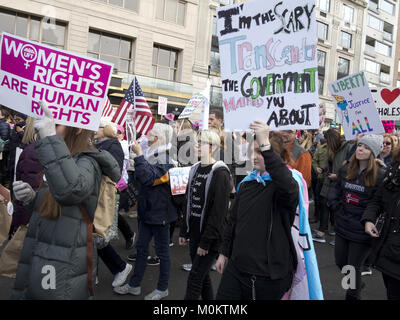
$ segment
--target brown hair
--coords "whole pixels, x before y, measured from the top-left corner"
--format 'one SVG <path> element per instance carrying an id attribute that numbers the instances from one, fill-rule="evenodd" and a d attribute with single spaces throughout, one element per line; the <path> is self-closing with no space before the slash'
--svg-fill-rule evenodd
<path id="1" fill-rule="evenodd" d="M 334 157 L 336 153 L 339 149 L 343 141 L 344 141 L 344 137 L 341 137 L 340 133 L 336 130 L 332 128 L 329 128 L 324 134 L 325 139 L 326 139 L 328 150 L 328 157 L 330 161 L 333 161 Z"/>
<path id="2" fill-rule="evenodd" d="M 92 149 L 92 142 L 94 131 L 85 130 L 79 131 L 82 129 L 70 127 L 66 127 L 64 140 L 72 156 L 79 152 Z M 54 220 L 58 218 L 61 214 L 61 207 L 56 201 L 52 195 L 49 188 L 45 192 L 40 207 L 39 212 L 41 217 Z M 41 185 L 44 183 L 42 181 Z"/>
<path id="3" fill-rule="evenodd" d="M 275 131 L 274 132 L 270 132 L 270 136 L 269 138 L 271 146 L 276 153 L 281 157 L 283 161 L 292 167 L 296 166 L 295 165 L 295 162 L 292 157 L 290 151 L 285 148 L 284 147 L 284 141 L 282 136 L 279 132 Z"/>
<path id="4" fill-rule="evenodd" d="M 366 187 L 373 187 L 376 185 L 378 174 L 378 167 L 373 153 L 371 152 L 369 159 L 368 165 L 366 170 L 363 174 L 364 182 Z M 357 157 L 355 152 L 350 159 L 350 162 L 347 169 L 346 178 L 348 180 L 355 180 L 360 170 L 359 164 L 359 160 L 355 158 Z"/>
<path id="5" fill-rule="evenodd" d="M 400 148 L 398 148 L 393 152 L 392 163 L 396 162 L 399 163 L 400 163 Z"/>

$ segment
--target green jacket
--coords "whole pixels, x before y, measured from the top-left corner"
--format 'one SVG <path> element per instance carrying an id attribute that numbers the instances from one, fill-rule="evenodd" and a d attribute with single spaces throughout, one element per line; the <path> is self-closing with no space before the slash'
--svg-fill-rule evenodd
<path id="1" fill-rule="evenodd" d="M 325 142 L 324 144 L 319 146 L 316 150 L 313 157 L 312 162 L 312 166 L 316 172 L 317 168 L 322 168 L 320 169 L 327 167 L 328 155 L 328 150 L 327 145 Z M 318 173 L 318 180 L 323 180 L 325 176 L 324 173 L 320 173 L 319 175 Z"/>
<path id="2" fill-rule="evenodd" d="M 72 157 L 63 139 L 59 135 L 54 135 L 40 140 L 35 143 L 35 150 L 39 160 L 43 166 L 46 182 L 39 191 L 31 205 L 33 212 L 21 254 L 11 299 L 89 299 L 86 236 L 86 224 L 78 205 L 83 203 L 92 221 L 97 205 L 102 173 L 116 182 L 120 179 L 120 171 L 117 161 L 106 151 L 99 151 L 95 149 L 79 153 Z M 61 216 L 54 220 L 46 219 L 40 216 L 39 209 L 45 192 L 48 187 L 54 198 L 61 206 Z M 93 284 L 95 279 L 97 263 L 97 251 L 93 241 Z M 49 269 L 55 272 L 55 288 L 46 288 L 46 283 L 51 284 Z"/>

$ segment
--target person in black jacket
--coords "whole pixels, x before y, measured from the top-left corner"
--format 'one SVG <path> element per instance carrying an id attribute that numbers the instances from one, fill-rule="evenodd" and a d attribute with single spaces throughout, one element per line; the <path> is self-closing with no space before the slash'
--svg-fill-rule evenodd
<path id="1" fill-rule="evenodd" d="M 391 167 L 387 171 L 382 184 L 376 192 L 374 197 L 369 203 L 361 219 L 361 223 L 365 226 L 365 232 L 372 237 L 373 241 L 372 249 L 370 259 L 375 268 L 382 272 L 383 279 L 387 290 L 387 298 L 390 300 L 400 300 L 400 150 L 397 150 L 394 154 Z M 384 219 L 378 219 L 384 223 L 376 223 L 379 216 Z"/>
<path id="2" fill-rule="evenodd" d="M 179 240 L 179 245 L 185 245 L 189 237 L 190 255 L 192 262 L 192 267 L 188 279 L 185 300 L 198 300 L 200 296 L 205 300 L 214 300 L 214 295 L 209 272 L 218 254 L 222 240 L 222 231 L 223 223 L 228 211 L 230 189 L 230 172 L 227 166 L 224 162 L 214 160 L 213 154 L 220 144 L 220 137 L 215 131 L 203 130 L 199 136 L 198 147 L 201 162 L 193 166 L 190 172 L 186 194 L 187 201 Z"/>
<path id="3" fill-rule="evenodd" d="M 249 127 L 255 131 L 256 137 L 254 144 L 254 174 L 256 178 L 249 181 L 242 182 L 234 204 L 230 211 L 227 225 L 224 232 L 223 245 L 216 266 L 218 272 L 223 273 L 217 295 L 217 300 L 280 300 L 286 291 L 291 287 L 293 276 L 297 266 L 297 258 L 291 234 L 291 228 L 294 221 L 299 199 L 299 187 L 291 172 L 281 157 L 283 150 L 282 137 L 277 133 L 269 140 L 269 126 L 262 122 L 257 121 Z M 229 258 L 225 271 L 223 269 Z M 269 175 L 263 173 L 267 171 Z"/>
<path id="4" fill-rule="evenodd" d="M 120 287 L 126 280 L 133 266 L 123 260 L 114 249 L 109 242 L 104 248 L 98 249 L 98 253 L 100 257 L 114 276 L 114 280 L 112 284 L 113 287 Z M 118 164 L 121 172 L 123 167 L 124 155 L 122 147 L 110 123 L 106 126 L 103 120 L 95 136 L 96 141 L 95 146 L 100 150 L 106 150 L 114 157 Z M 129 225 L 122 216 L 118 212 L 118 227 L 121 231 L 127 243 L 136 235 L 132 232 Z"/>
<path id="5" fill-rule="evenodd" d="M 4 142 L 9 140 L 11 128 L 7 122 L 7 114 L 5 110 L 0 108 L 0 137 Z M 0 166 L 3 170 L 0 170 L 0 184 L 4 184 L 9 181 L 7 181 L 6 176 L 8 165 L 7 161 L 8 159 L 8 153 L 5 147 L 6 147 L 7 142 L 5 145 L 4 143 L 4 149 L 0 158 Z"/>
<path id="6" fill-rule="evenodd" d="M 360 221 L 364 211 L 374 195 L 384 176 L 384 169 L 378 165 L 376 158 L 382 149 L 383 144 L 383 140 L 382 136 L 376 135 L 366 135 L 359 140 L 358 146 L 349 163 L 344 166 L 340 169 L 336 183 L 332 191 L 329 196 L 329 206 L 335 213 L 336 221 L 335 230 L 336 234 L 335 239 L 335 261 L 340 270 L 347 265 L 352 265 L 355 269 L 356 279 L 355 288 L 348 289 L 346 293 L 346 300 L 360 300 L 361 285 L 361 269 L 369 254 L 371 243 L 370 237 L 365 233 Z"/>

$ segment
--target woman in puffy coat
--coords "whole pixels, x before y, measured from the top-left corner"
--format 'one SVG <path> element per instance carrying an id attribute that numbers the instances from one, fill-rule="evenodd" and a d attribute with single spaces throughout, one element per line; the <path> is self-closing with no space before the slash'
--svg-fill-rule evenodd
<path id="1" fill-rule="evenodd" d="M 373 197 L 384 176 L 383 164 L 379 166 L 377 158 L 382 149 L 383 141 L 382 136 L 376 135 L 366 135 L 358 143 L 357 149 L 350 159 L 349 163 L 340 169 L 335 186 L 329 196 L 329 206 L 335 213 L 335 230 L 336 234 L 335 241 L 335 261 L 340 270 L 347 265 L 354 266 L 356 274 L 356 287 L 353 289 L 348 289 L 346 293 L 346 300 L 359 300 L 361 288 L 361 269 L 370 252 L 371 241 L 369 236 L 365 234 L 363 226 L 360 224 L 360 220 L 368 204 Z"/>
<path id="2" fill-rule="evenodd" d="M 362 217 L 361 221 L 365 228 L 365 232 L 373 238 L 372 250 L 370 259 L 374 267 L 382 272 L 383 279 L 387 290 L 387 298 L 390 300 L 400 300 L 400 150 L 398 149 L 393 156 L 391 167 L 387 171 L 382 184 L 376 192 L 374 197 L 370 202 Z M 376 223 L 380 214 L 384 219 L 384 224 Z"/>
<path id="3" fill-rule="evenodd" d="M 35 143 L 35 152 L 44 169 L 45 180 L 37 194 L 28 184 L 21 181 L 14 182 L 14 193 L 17 200 L 32 208 L 33 212 L 21 254 L 11 299 L 87 299 L 94 294 L 92 288 L 96 272 L 97 260 L 95 247 L 89 233 L 98 201 L 98 197 L 102 174 L 109 176 L 116 183 L 120 177 L 120 171 L 117 163 L 109 153 L 96 150 L 91 143 L 93 132 L 77 128 L 66 127 L 63 138 L 57 135 L 51 111 L 41 102 L 41 107 L 45 112 L 45 116 L 35 121 L 34 127 L 39 131 L 40 140 Z"/>

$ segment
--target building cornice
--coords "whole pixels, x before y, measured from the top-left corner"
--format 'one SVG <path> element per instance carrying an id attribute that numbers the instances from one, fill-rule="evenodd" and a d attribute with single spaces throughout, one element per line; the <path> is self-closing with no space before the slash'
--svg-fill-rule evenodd
<path id="1" fill-rule="evenodd" d="M 367 8 L 368 6 L 368 2 L 364 0 L 346 0 L 357 5 L 361 6 L 363 8 Z"/>

